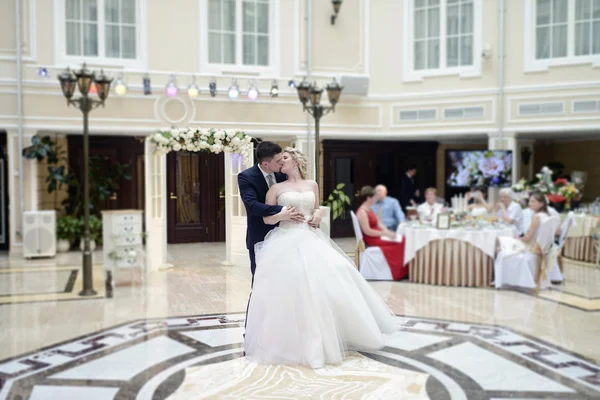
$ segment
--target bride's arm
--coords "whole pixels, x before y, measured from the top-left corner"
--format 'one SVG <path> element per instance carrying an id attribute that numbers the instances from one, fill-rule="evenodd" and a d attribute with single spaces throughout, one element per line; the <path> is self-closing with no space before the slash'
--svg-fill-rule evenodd
<path id="1" fill-rule="evenodd" d="M 315 201 L 312 216 L 308 222 L 309 225 L 315 228 L 317 228 L 322 220 L 322 216 L 319 202 L 320 198 L 319 189 L 317 182 L 313 182 L 312 189 L 315 196 Z"/>

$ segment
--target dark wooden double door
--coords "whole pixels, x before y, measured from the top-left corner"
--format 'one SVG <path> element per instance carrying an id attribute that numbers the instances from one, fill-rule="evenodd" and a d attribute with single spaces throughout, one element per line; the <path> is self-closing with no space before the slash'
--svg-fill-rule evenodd
<path id="1" fill-rule="evenodd" d="M 167 235 L 169 243 L 214 242 L 225 240 L 225 204 L 224 181 L 224 155 L 204 152 L 172 152 L 167 155 L 167 209 L 168 223 Z"/>
<path id="2" fill-rule="evenodd" d="M 354 232 L 349 211 L 354 211 L 361 205 L 359 193 L 361 188 L 366 185 L 374 186 L 381 183 L 388 187 L 389 195 L 399 198 L 400 190 L 400 179 L 410 165 L 417 165 L 417 185 L 423 194 L 425 187 L 436 186 L 436 162 L 437 142 L 403 142 L 323 141 L 324 170 L 324 199 L 328 196 L 339 183 L 344 183 L 344 192 L 352 201 L 352 206 L 347 208 L 346 213 L 331 223 L 331 237 L 349 237 L 354 236 Z"/>

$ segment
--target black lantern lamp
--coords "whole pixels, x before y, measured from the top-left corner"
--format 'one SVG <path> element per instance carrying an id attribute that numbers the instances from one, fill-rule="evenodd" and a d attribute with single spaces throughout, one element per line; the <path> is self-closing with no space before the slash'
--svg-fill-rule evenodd
<path id="1" fill-rule="evenodd" d="M 318 183 L 320 177 L 319 173 L 320 145 L 320 119 L 330 112 L 335 112 L 335 106 L 338 102 L 343 88 L 334 80 L 326 88 L 330 104 L 328 107 L 321 104 L 321 100 L 323 89 L 317 86 L 316 82 L 310 85 L 305 79 L 296 86 L 298 97 L 303 106 L 303 110 L 308 112 L 314 118 L 315 124 L 315 179 Z"/>

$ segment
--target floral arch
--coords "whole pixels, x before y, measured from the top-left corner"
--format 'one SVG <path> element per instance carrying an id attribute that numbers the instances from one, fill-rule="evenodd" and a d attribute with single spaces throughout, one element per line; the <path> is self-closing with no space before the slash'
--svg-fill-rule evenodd
<path id="1" fill-rule="evenodd" d="M 167 261 L 167 234 L 166 207 L 167 201 L 166 190 L 166 154 L 172 151 L 208 151 L 216 154 L 225 152 L 225 181 L 226 251 L 224 265 L 248 265 L 247 250 L 245 246 L 246 224 L 245 210 L 237 186 L 237 174 L 253 163 L 253 150 L 252 137 L 241 131 L 227 129 L 173 128 L 158 131 L 147 138 L 145 146 L 145 217 L 147 236 L 146 248 L 147 268 L 151 270 L 157 270 L 170 267 Z"/>
<path id="2" fill-rule="evenodd" d="M 230 153 L 236 153 L 242 156 L 246 159 L 250 156 L 252 149 L 252 138 L 241 131 L 234 130 L 189 128 L 173 128 L 169 130 L 162 130 L 150 136 L 150 141 L 155 147 L 155 152 L 162 154 L 166 154 L 171 151 L 209 151 L 216 154 L 223 152 Z"/>

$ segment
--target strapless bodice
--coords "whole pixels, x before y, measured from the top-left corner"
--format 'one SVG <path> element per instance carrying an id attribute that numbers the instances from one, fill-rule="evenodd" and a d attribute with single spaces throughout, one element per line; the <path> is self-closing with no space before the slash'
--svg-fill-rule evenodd
<path id="1" fill-rule="evenodd" d="M 281 193 L 277 199 L 277 204 L 283 206 L 294 207 L 300 211 L 306 216 L 311 216 L 313 212 L 314 208 L 315 199 L 314 192 L 310 191 L 297 192 L 295 191 L 290 191 Z"/>

